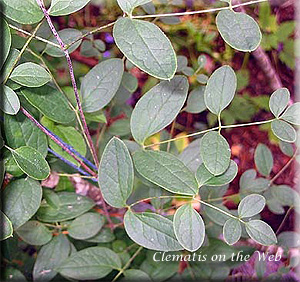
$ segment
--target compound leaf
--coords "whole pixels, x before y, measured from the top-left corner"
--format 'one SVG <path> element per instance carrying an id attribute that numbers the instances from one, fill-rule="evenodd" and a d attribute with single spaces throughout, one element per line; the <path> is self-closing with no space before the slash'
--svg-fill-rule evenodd
<path id="1" fill-rule="evenodd" d="M 121 51 L 127 58 L 131 62 L 142 70 L 151 75 L 160 79 L 169 80 L 173 78 L 177 68 L 177 64 L 176 55 L 171 43 L 164 33 L 154 24 L 149 22 L 122 17 L 118 19 L 114 26 L 113 34 L 116 44 Z"/>
<path id="2" fill-rule="evenodd" d="M 204 223 L 201 217 L 197 211 L 193 208 L 191 204 L 185 204 L 176 210 L 173 221 L 174 227 L 174 232 L 179 243 L 187 250 L 191 252 L 195 252 L 200 248 L 203 243 L 205 235 L 205 228 Z"/>
<path id="3" fill-rule="evenodd" d="M 183 249 L 178 242 L 174 233 L 172 221 L 160 215 L 153 213 L 147 212 L 135 214 L 130 209 L 125 213 L 124 222 L 125 229 L 128 235 L 133 241 L 142 246 L 149 249 L 160 251 L 175 251 Z"/>
<path id="4" fill-rule="evenodd" d="M 139 100 L 134 109 L 131 118 L 131 122 L 130 122 L 132 134 L 136 142 L 143 144 L 146 138 L 161 130 L 171 123 L 180 111 L 185 102 L 187 95 L 189 85 L 186 77 L 182 76 L 176 76 L 170 81 L 164 81 L 155 86 L 149 91 Z"/>
<path id="5" fill-rule="evenodd" d="M 135 167 L 140 174 L 148 180 L 169 191 L 173 193 L 177 193 L 185 195 L 193 195 L 197 194 L 198 189 L 198 185 L 196 179 L 192 173 L 178 158 L 173 155 L 166 152 L 160 151 L 138 151 L 133 154 L 133 158 Z"/>
<path id="6" fill-rule="evenodd" d="M 114 207 L 120 208 L 126 206 L 126 202 L 131 193 L 133 189 L 133 180 L 134 176 L 133 165 L 131 157 L 129 152 L 125 144 L 119 138 L 113 137 L 107 145 L 103 153 L 101 161 L 99 168 L 99 185 L 102 192 L 104 198 L 107 203 Z"/>

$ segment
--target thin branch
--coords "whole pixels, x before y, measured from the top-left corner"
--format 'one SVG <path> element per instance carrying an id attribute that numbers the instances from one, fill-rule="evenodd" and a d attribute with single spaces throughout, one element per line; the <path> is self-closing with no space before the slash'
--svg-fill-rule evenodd
<path id="1" fill-rule="evenodd" d="M 137 19 L 153 18 L 158 17 L 166 17 L 183 16 L 190 15 L 207 13 L 220 11 L 223 10 L 227 10 L 232 8 L 232 9 L 244 6 L 246 6 L 263 2 L 267 2 L 269 0 L 253 0 L 255 1 L 251 1 L 244 3 L 230 6 L 218 8 L 213 8 L 204 10 L 185 12 L 172 13 L 164 14 L 144 15 L 137 16 L 133 16 L 130 18 Z"/>
<path id="2" fill-rule="evenodd" d="M 41 21 L 36 27 L 32 35 L 28 38 L 20 52 L 17 57 L 13 63 L 13 64 L 10 70 L 5 78 L 3 82 L 3 86 L 7 82 L 14 69 L 18 63 L 26 49 L 32 40 L 42 24 L 43 21 Z"/>
<path id="3" fill-rule="evenodd" d="M 285 222 L 288 217 L 289 213 L 292 211 L 293 207 L 292 205 L 287 211 L 282 221 L 275 234 L 278 235 L 283 226 Z"/>
<path id="4" fill-rule="evenodd" d="M 11 24 L 9 24 L 9 27 L 24 34 L 25 35 L 32 37 L 33 37 L 33 38 L 48 44 L 58 48 L 60 48 L 60 45 L 57 44 L 46 39 L 31 33 L 15 26 Z"/>
<path id="5" fill-rule="evenodd" d="M 97 155 L 91 136 L 89 132 L 81 104 L 78 90 L 75 77 L 72 63 L 68 50 L 65 50 L 65 45 L 55 28 L 47 11 L 42 1 L 43 0 L 36 0 L 44 15 L 53 34 L 56 39 L 61 47 L 65 55 L 68 65 L 70 75 L 73 88 L 75 95 L 76 100 L 78 109 L 79 111 L 80 117 L 82 121 L 84 129 L 84 134 L 86 135 L 93 158 L 96 165 L 97 166 L 99 165 L 99 161 Z"/>

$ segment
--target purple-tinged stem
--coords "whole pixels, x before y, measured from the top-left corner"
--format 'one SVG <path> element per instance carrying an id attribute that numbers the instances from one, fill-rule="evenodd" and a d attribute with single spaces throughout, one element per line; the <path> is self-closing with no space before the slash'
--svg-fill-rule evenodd
<path id="1" fill-rule="evenodd" d="M 99 164 L 99 162 L 97 154 L 90 134 L 87 125 L 81 104 L 78 90 L 74 73 L 72 62 L 70 57 L 69 52 L 65 47 L 66 47 L 55 28 L 49 15 L 42 1 L 43 0 L 36 0 L 42 11 L 54 36 L 58 42 L 61 47 L 61 48 L 65 55 L 67 62 L 71 79 L 72 84 L 78 108 L 81 120 L 83 124 L 84 132 L 88 140 L 89 146 L 90 147 L 93 158 L 96 165 L 97 167 Z"/>
<path id="2" fill-rule="evenodd" d="M 83 175 L 88 176 L 92 176 L 80 168 L 75 165 L 71 162 L 66 159 L 51 149 L 49 148 L 48 147 L 48 151 L 58 158 L 59 159 L 65 163 L 69 166 L 73 168 Z M 93 178 L 90 179 L 94 182 L 97 182 L 97 179 Z"/>
<path id="3" fill-rule="evenodd" d="M 70 150 L 66 145 L 56 138 L 42 125 L 28 112 L 22 107 L 20 109 L 24 115 L 30 119 L 38 128 L 48 136 L 65 151 L 77 161 L 85 170 L 93 176 L 97 177 L 97 174 L 93 171 L 81 160 L 72 152 Z"/>

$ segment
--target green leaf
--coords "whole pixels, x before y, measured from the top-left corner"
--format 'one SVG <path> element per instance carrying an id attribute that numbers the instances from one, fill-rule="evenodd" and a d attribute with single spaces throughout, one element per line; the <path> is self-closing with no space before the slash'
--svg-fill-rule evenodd
<path id="1" fill-rule="evenodd" d="M 114 97 L 114 102 L 118 105 L 123 105 L 129 99 L 130 95 L 136 91 L 138 87 L 138 79 L 130 73 L 128 72 L 124 72 L 120 86 L 117 92 Z"/>
<path id="2" fill-rule="evenodd" d="M 65 28 L 67 29 L 60 30 L 58 33 L 62 41 L 63 41 L 65 45 L 67 45 L 78 39 L 82 37 L 82 33 L 78 30 L 70 28 Z M 64 52 L 62 51 L 60 47 L 57 47 L 50 44 L 47 44 L 44 52 L 49 55 L 53 57 L 64 57 Z M 75 51 L 80 45 L 82 42 L 82 38 L 75 43 L 71 45 L 68 49 L 69 53 L 71 53 Z M 49 40 L 50 41 L 54 43 L 58 44 L 58 42 L 56 38 L 52 35 Z M 74 1 L 71 2 L 76 3 L 78 0 Z"/>
<path id="3" fill-rule="evenodd" d="M 76 218 L 68 227 L 69 236 L 73 238 L 78 240 L 82 240 L 90 238 L 96 235 L 104 225 L 105 221 L 104 217 L 98 213 L 88 212 Z"/>
<path id="4" fill-rule="evenodd" d="M 27 118 L 23 114 L 19 113 L 15 116 L 7 115 L 4 116 L 4 127 L 7 145 L 12 148 L 15 149 L 22 146 L 29 146 L 34 148 L 38 151 L 45 157 L 47 154 L 47 147 L 48 149 L 47 139 L 46 135 Z"/>
<path id="5" fill-rule="evenodd" d="M 12 223 L 6 215 L 1 211 L 0 210 L 1 228 L 0 241 L 1 241 L 13 236 L 13 230 Z"/>
<path id="6" fill-rule="evenodd" d="M 241 224 L 238 220 L 231 218 L 225 222 L 225 223 L 223 227 L 223 232 L 224 240 L 225 240 L 227 244 L 232 245 L 236 243 L 240 238 L 242 234 L 242 229 Z"/>
<path id="7" fill-rule="evenodd" d="M 10 267 L 5 267 L 4 272 L 4 281 L 14 281 L 23 282 L 27 282 L 27 281 L 24 275 L 17 269 Z"/>
<path id="8" fill-rule="evenodd" d="M 186 112 L 193 113 L 200 113 L 206 110 L 206 105 L 204 99 L 204 94 L 206 87 L 204 86 L 199 86 L 190 93 L 187 100 L 187 105 L 185 109 Z"/>
<path id="9" fill-rule="evenodd" d="M 227 184 L 231 182 L 236 176 L 238 171 L 238 167 L 236 163 L 232 160 L 231 159 L 228 169 L 222 174 L 218 176 L 215 176 L 208 171 L 204 164 L 200 165 L 196 173 L 196 178 L 200 187 L 204 185 L 215 186 L 219 186 Z"/>
<path id="10" fill-rule="evenodd" d="M 262 144 L 258 144 L 255 151 L 254 158 L 255 164 L 258 171 L 264 176 L 268 177 L 271 171 L 272 171 L 273 165 L 273 158 L 272 153 L 268 147 L 266 145 Z"/>
<path id="11" fill-rule="evenodd" d="M 9 75 L 11 68 L 12 68 L 15 61 L 19 55 L 20 53 L 20 51 L 16 49 L 12 48 L 11 48 L 7 58 L 5 62 L 4 64 L 1 70 L 1 60 L 0 63 L 0 67 L 1 71 L 0 76 L 0 82 L 1 84 L 8 75 Z"/>
<path id="12" fill-rule="evenodd" d="M 250 170 L 246 170 L 241 176 L 239 184 L 241 193 L 260 193 L 264 191 L 269 188 L 269 180 L 264 178 L 256 178 L 257 173 L 256 172 L 254 169 L 248 169 Z"/>
<path id="13" fill-rule="evenodd" d="M 185 102 L 187 95 L 189 85 L 186 77 L 182 76 L 176 76 L 170 81 L 164 81 L 155 86 L 140 99 L 133 110 L 131 118 L 131 128 L 132 134 L 137 143 L 143 144 L 146 138 L 160 131 L 172 122 L 180 111 Z"/>
<path id="14" fill-rule="evenodd" d="M 16 149 L 15 150 L 11 149 L 10 150 L 12 154 L 13 158 L 20 169 L 29 176 L 34 179 L 39 180 L 43 180 L 47 178 L 49 176 L 50 172 L 50 168 L 47 162 L 41 153 L 35 149 L 31 147 L 27 146 L 23 146 Z"/>
<path id="15" fill-rule="evenodd" d="M 215 209 L 205 205 L 204 210 L 206 214 L 209 218 L 211 220 L 215 223 L 219 225 L 223 226 L 227 220 L 231 218 L 231 217 Z M 221 204 L 214 204 L 214 206 L 228 213 L 231 213 L 229 209 L 225 206 Z"/>
<path id="16" fill-rule="evenodd" d="M 258 25 L 255 20 L 251 17 L 244 13 L 238 13 L 231 10 L 225 10 L 219 12 L 216 19 L 217 27 L 224 41 L 228 44 L 233 48 L 237 50 L 247 52 L 253 51 L 258 48 L 262 38 L 262 35 Z"/>
<path id="17" fill-rule="evenodd" d="M 253 240 L 262 245 L 269 246 L 277 243 L 277 239 L 275 234 L 271 227 L 266 223 L 260 220 L 253 220 L 246 223 L 246 230 L 248 234 Z"/>
<path id="18" fill-rule="evenodd" d="M 43 245 L 47 244 L 52 238 L 52 233 L 41 223 L 37 221 L 33 220 L 27 222 L 16 230 L 16 231 L 18 235 L 22 240 L 28 244 L 36 246 Z"/>
<path id="19" fill-rule="evenodd" d="M 52 189 L 46 188 L 44 186 L 43 190 L 43 197 L 45 200 L 52 208 L 57 209 L 58 209 L 60 205 L 60 201 L 58 195 Z M 45 184 L 43 185 L 46 186 Z"/>
<path id="20" fill-rule="evenodd" d="M 185 204 L 176 210 L 173 221 L 174 227 L 174 232 L 179 243 L 187 250 L 191 252 L 197 251 L 202 245 L 204 241 L 205 235 L 205 228 L 204 223 L 201 217 L 197 211 L 195 211 L 191 204 Z"/>
<path id="21" fill-rule="evenodd" d="M 28 178 L 24 179 L 20 179 L 12 181 L 6 188 L 3 195 L 3 202 L 5 202 L 3 211 L 11 221 L 13 225 L 14 229 L 16 229 L 21 226 L 31 218 L 35 214 L 39 207 L 41 202 L 42 196 L 42 189 L 38 181 Z"/>
<path id="22" fill-rule="evenodd" d="M 242 199 L 238 207 L 238 213 L 241 218 L 250 217 L 251 217 L 259 213 L 264 209 L 266 202 L 265 198 L 262 196 L 258 194 L 251 194 Z"/>
<path id="23" fill-rule="evenodd" d="M 65 235 L 61 234 L 54 237 L 49 243 L 42 247 L 38 253 L 34 266 L 33 271 L 33 281 L 45 281 L 47 282 L 51 280 L 55 277 L 57 273 L 55 268 L 60 266 L 67 258 L 71 251 L 71 247 L 70 243 Z"/>
<path id="24" fill-rule="evenodd" d="M 292 231 L 287 231 L 280 233 L 278 236 L 278 245 L 289 248 L 299 248 L 300 246 L 300 234 L 296 232 Z"/>
<path id="25" fill-rule="evenodd" d="M 77 1 L 69 0 L 52 0 L 51 2 L 51 6 L 49 10 L 49 14 L 52 16 L 59 16 L 68 15 L 76 12 L 81 9 L 85 6 L 91 1 L 89 0 L 75 0 Z"/>
<path id="26" fill-rule="evenodd" d="M 300 125 L 300 114 L 299 116 L 300 108 L 300 102 L 298 102 L 288 107 L 281 117 L 284 120 L 292 124 L 296 125 Z"/>
<path id="27" fill-rule="evenodd" d="M 128 235 L 133 241 L 142 246 L 149 249 L 160 251 L 175 251 L 183 249 L 178 242 L 174 233 L 172 221 L 160 215 L 153 213 L 147 212 L 135 214 L 130 209 L 125 213 L 124 222 L 125 229 Z"/>
<path id="28" fill-rule="evenodd" d="M 63 95 L 57 90 L 47 85 L 45 85 L 39 88 L 30 88 L 22 89 L 21 92 L 24 96 L 28 102 L 40 111 L 47 117 L 52 120 L 58 123 L 69 123 L 75 119 L 75 113 L 71 109 L 65 96 Z"/>
<path id="29" fill-rule="evenodd" d="M 3 85 L 1 93 L 2 95 L 2 101 L 0 104 L 0 108 L 4 113 L 8 114 L 13 115 L 17 114 L 20 108 L 20 103 L 19 99 L 17 95 L 12 89 L 5 85 Z"/>
<path id="30" fill-rule="evenodd" d="M 198 185 L 196 179 L 192 173 L 178 158 L 171 154 L 166 152 L 158 151 L 138 151 L 133 154 L 133 158 L 135 167 L 140 174 L 148 180 L 169 191 L 173 193 L 177 193 L 185 195 L 193 195 L 197 194 L 198 190 Z"/>
<path id="31" fill-rule="evenodd" d="M 234 97 L 237 85 L 237 79 L 235 74 L 233 70 L 230 66 L 224 66 L 217 69 L 211 76 L 208 81 L 204 94 L 204 98 L 206 106 L 213 114 L 219 115 L 230 103 Z"/>
<path id="32" fill-rule="evenodd" d="M 201 157 L 205 166 L 209 172 L 216 176 L 224 173 L 228 168 L 230 164 L 230 159 L 231 153 L 229 145 L 224 137 L 217 132 L 212 131 L 205 134 L 202 138 L 200 142 L 200 151 Z"/>
<path id="33" fill-rule="evenodd" d="M 125 144 L 118 138 L 114 137 L 110 141 L 107 145 L 103 153 L 100 164 L 99 169 L 99 185 L 104 198 L 107 203 L 112 206 L 117 208 L 126 207 L 126 202 L 130 195 L 133 189 L 133 183 L 134 173 L 132 160 L 129 152 Z"/>
<path id="34" fill-rule="evenodd" d="M 2 8 L 5 16 L 14 21 L 21 24 L 33 24 L 39 22 L 43 17 L 43 13 L 39 7 L 36 1 L 37 0 L 21 0 L 23 1 L 15 0 L 0 0 L 0 4 L 4 5 L 3 6 Z"/>
<path id="35" fill-rule="evenodd" d="M 270 109 L 274 116 L 278 118 L 282 113 L 287 106 L 290 99 L 290 93 L 288 89 L 286 88 L 279 88 L 281 89 L 277 89 L 271 96 L 269 101 L 269 105 Z"/>
<path id="36" fill-rule="evenodd" d="M 294 153 L 294 149 L 292 144 L 287 142 L 280 141 L 279 144 L 280 149 L 282 153 L 288 156 L 292 157 Z"/>
<path id="37" fill-rule="evenodd" d="M 46 203 L 41 205 L 40 209 L 38 211 L 37 216 L 40 221 L 47 222 L 57 222 L 69 220 L 79 216 L 83 214 L 89 210 L 95 205 L 93 201 L 89 198 L 82 196 L 69 192 L 61 192 L 57 193 L 60 203 L 59 209 L 53 209 L 50 205 Z"/>
<path id="38" fill-rule="evenodd" d="M 87 151 L 86 144 L 84 139 L 80 132 L 75 129 L 74 127 L 59 125 L 55 125 L 51 128 L 49 128 L 53 133 L 59 137 L 66 143 L 70 145 L 78 152 L 83 156 L 85 156 Z M 78 166 L 78 162 L 75 160 L 73 158 L 51 139 L 49 137 L 49 144 L 51 148 L 52 149 L 66 159 Z"/>
<path id="39" fill-rule="evenodd" d="M 1 23 L 0 24 L 2 31 L 1 30 L 2 34 L 1 36 L 2 38 L 2 48 L 1 52 L 2 52 L 0 60 L 0 70 L 8 57 L 10 52 L 11 42 L 12 41 L 9 26 L 5 20 L 1 17 L 0 19 Z M 0 3 L 1 5 L 1 1 Z M 1 71 L 2 73 L 2 70 Z"/>
<path id="40" fill-rule="evenodd" d="M 120 85 L 124 71 L 123 60 L 114 58 L 107 60 L 103 61 L 90 70 L 87 75 L 83 78 L 81 86 L 82 103 L 83 111 L 86 112 L 94 112 L 99 110 L 106 106 L 112 99 L 116 93 Z"/>
<path id="41" fill-rule="evenodd" d="M 99 279 L 106 276 L 108 274 L 114 269 L 119 269 L 122 267 L 120 259 L 118 255 L 110 249 L 101 247 L 91 247 L 80 251 L 72 255 L 67 259 L 58 268 L 59 273 L 64 276 L 70 278 L 78 280 L 92 280 Z"/>
<path id="42" fill-rule="evenodd" d="M 99 233 L 92 237 L 85 240 L 85 241 L 95 243 L 109 243 L 115 240 L 115 236 L 112 231 L 108 228 L 102 228 Z"/>
<path id="43" fill-rule="evenodd" d="M 293 143 L 295 142 L 297 137 L 297 133 L 295 129 L 288 123 L 284 121 L 280 120 L 274 120 L 273 122 L 272 120 L 271 127 L 272 131 L 274 134 L 276 136 L 281 140 L 286 142 Z"/>
<path id="44" fill-rule="evenodd" d="M 131 15 L 133 10 L 137 7 L 141 5 L 143 5 L 152 1 L 153 0 L 117 0 L 118 4 L 123 11 L 129 15 Z"/>
<path id="45" fill-rule="evenodd" d="M 164 33 L 154 24 L 149 22 L 122 17 L 118 19 L 114 26 L 113 35 L 117 46 L 130 62 L 131 62 L 145 72 L 159 79 L 169 80 L 173 78 L 177 68 L 177 64 L 176 55 L 171 43 Z"/>
<path id="46" fill-rule="evenodd" d="M 15 82 L 23 86 L 30 87 L 39 87 L 44 85 L 50 81 L 51 80 L 51 76 L 50 75 L 44 68 L 39 65 L 34 63 L 28 62 L 29 63 L 24 63 L 17 66 L 14 70 L 10 76 L 10 79 Z"/>
<path id="47" fill-rule="evenodd" d="M 129 269 L 125 271 L 124 271 L 123 275 L 126 277 L 121 280 L 123 282 L 128 281 L 137 281 L 150 282 L 152 281 L 148 274 L 141 270 L 137 269 Z"/>

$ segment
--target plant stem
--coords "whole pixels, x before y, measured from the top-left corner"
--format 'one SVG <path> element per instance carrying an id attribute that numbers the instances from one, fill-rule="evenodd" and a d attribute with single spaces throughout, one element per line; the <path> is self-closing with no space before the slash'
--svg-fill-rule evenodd
<path id="1" fill-rule="evenodd" d="M 43 0 L 36 0 L 44 15 L 53 34 L 56 39 L 61 47 L 62 51 L 63 51 L 67 61 L 68 66 L 72 84 L 80 116 L 84 129 L 84 134 L 86 135 L 93 158 L 96 166 L 100 165 L 99 164 L 99 163 L 96 151 L 90 134 L 87 125 L 81 104 L 78 90 L 75 77 L 72 63 L 68 50 L 65 50 L 65 45 L 55 28 L 47 11 L 42 1 Z"/>
<path id="2" fill-rule="evenodd" d="M 109 27 L 113 26 L 115 24 L 115 20 L 114 22 L 112 22 L 103 26 L 101 26 L 95 29 L 84 34 L 65 46 L 64 48 L 65 50 L 69 49 L 72 45 L 86 37 L 93 34 L 98 32 Z"/>
<path id="3" fill-rule="evenodd" d="M 13 64 L 9 72 L 5 78 L 3 82 L 3 85 L 5 85 L 13 71 L 16 66 L 21 58 L 26 49 L 32 40 L 39 29 L 43 22 L 44 21 L 40 21 L 34 30 L 33 34 L 28 38 L 24 45 L 19 54 L 13 63 Z"/>
<path id="4" fill-rule="evenodd" d="M 138 16 L 133 16 L 130 18 L 137 19 L 153 18 L 158 17 L 166 17 L 183 16 L 190 15 L 207 13 L 211 12 L 215 12 L 223 10 L 227 10 L 250 5 L 259 3 L 263 2 L 267 2 L 269 0 L 255 0 L 251 1 L 243 3 L 225 7 L 217 8 L 213 8 L 204 10 L 185 12 L 172 13 L 164 14 L 144 15 Z"/>
<path id="5" fill-rule="evenodd" d="M 184 138 L 192 137 L 206 133 L 211 131 L 223 129 L 233 128 L 240 127 L 244 127 L 248 126 L 259 125 L 269 123 L 276 119 L 272 119 L 270 120 L 255 122 L 245 123 L 241 124 L 227 125 L 223 125 L 209 129 L 204 130 L 190 134 L 182 136 L 181 136 L 167 140 L 144 146 L 144 148 L 151 147 L 162 144 L 171 142 Z"/>
<path id="6" fill-rule="evenodd" d="M 17 31 L 34 38 L 38 40 L 53 46 L 59 48 L 60 48 L 60 45 L 57 44 L 48 40 L 31 33 L 15 26 L 11 24 L 9 24 L 9 27 Z"/>
<path id="7" fill-rule="evenodd" d="M 112 281 L 113 282 L 115 282 L 125 270 L 129 267 L 131 263 L 141 251 L 144 248 L 140 246 L 138 249 L 128 261 L 124 266 L 114 278 Z"/>
<path id="8" fill-rule="evenodd" d="M 24 115 L 30 119 L 37 127 L 57 144 L 65 151 L 77 161 L 87 172 L 96 177 L 97 177 L 97 174 L 93 171 L 82 161 L 62 142 L 59 140 L 54 136 L 42 125 L 28 112 L 22 107 L 20 109 Z"/>

